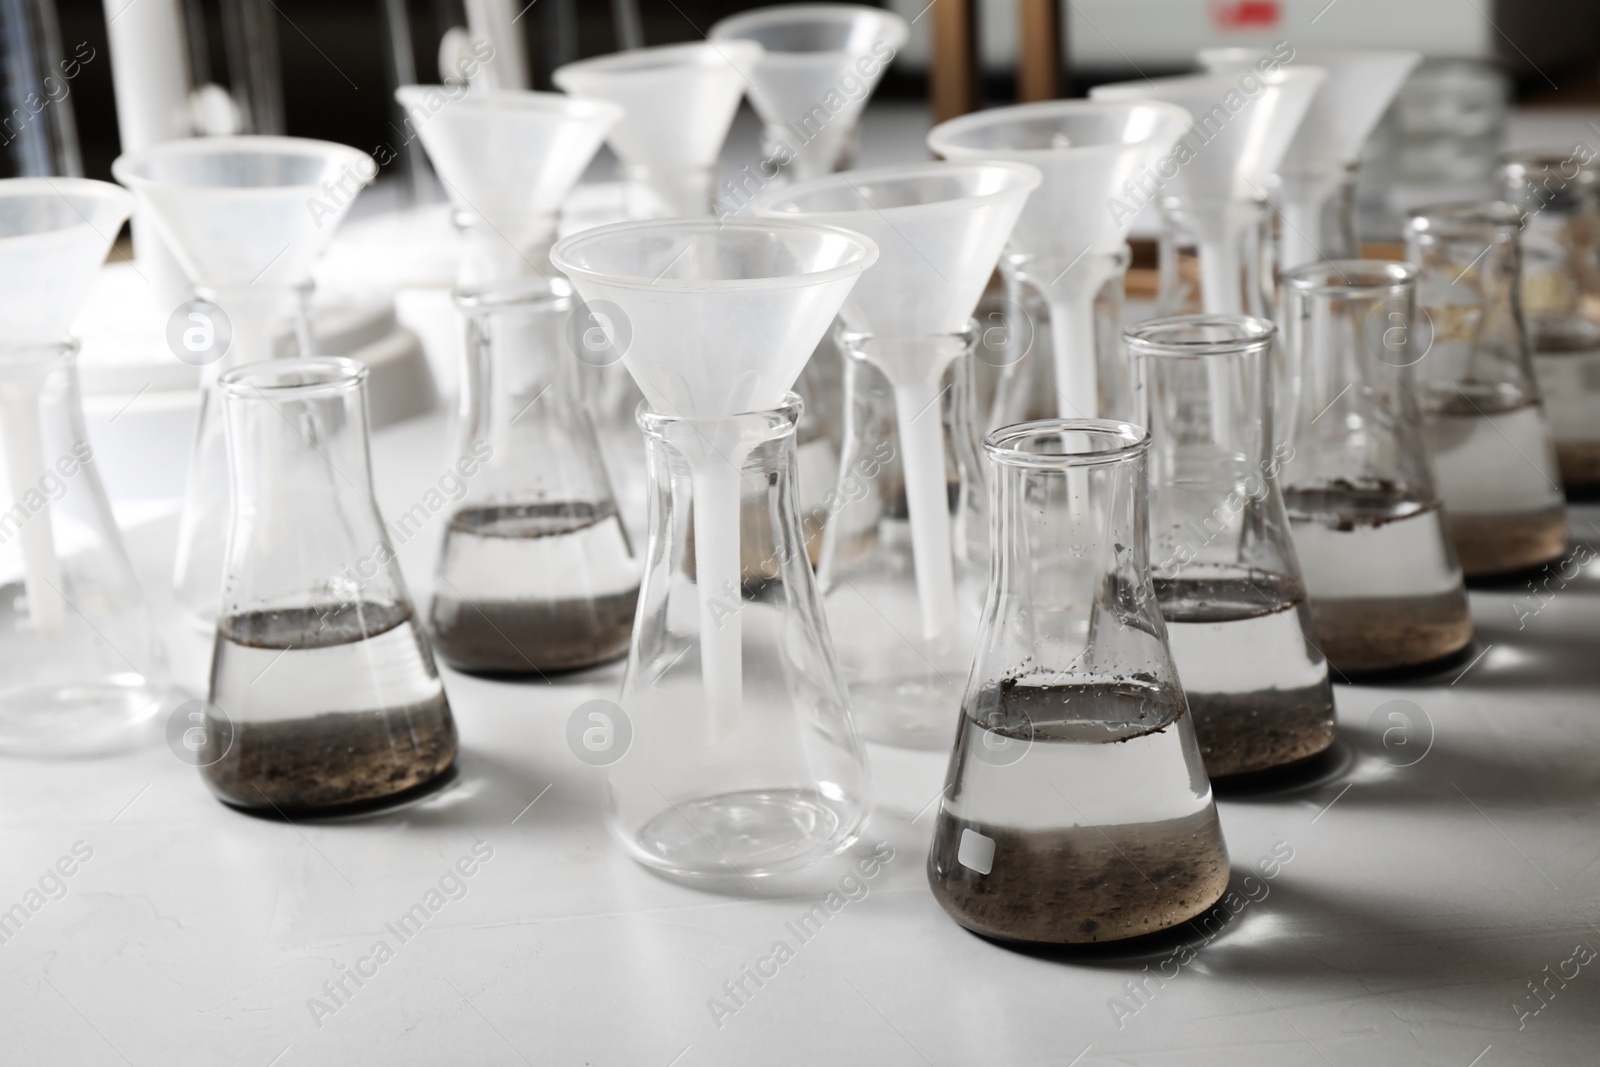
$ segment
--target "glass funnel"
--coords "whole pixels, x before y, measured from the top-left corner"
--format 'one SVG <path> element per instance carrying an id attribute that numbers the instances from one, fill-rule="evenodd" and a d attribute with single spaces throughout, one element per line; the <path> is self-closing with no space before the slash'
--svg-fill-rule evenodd
<path id="1" fill-rule="evenodd" d="M 208 630 L 214 622 L 221 584 L 229 502 L 228 470 L 216 377 L 229 369 L 278 356 L 283 338 L 297 333 L 302 354 L 309 354 L 312 343 L 301 311 L 309 294 L 311 265 L 377 167 L 368 155 L 346 146 L 307 139 L 251 136 L 205 138 L 165 142 L 118 158 L 112 166 L 118 181 L 133 190 L 203 301 L 221 310 L 220 317 L 204 306 L 173 309 L 203 332 L 207 343 L 191 357 L 204 365 L 197 430 L 180 525 L 174 580 L 178 603 Z"/>
<path id="2" fill-rule="evenodd" d="M 743 39 L 641 48 L 566 64 L 551 75 L 556 85 L 575 96 L 611 101 L 624 109 L 624 115 L 610 131 L 608 139 L 630 180 L 652 191 L 660 214 L 695 217 L 714 214 L 713 169 L 747 84 L 743 71 L 754 67 L 761 57 L 761 45 Z"/>
<path id="3" fill-rule="evenodd" d="M 620 224 L 582 232 L 558 242 L 551 256 L 591 306 L 604 301 L 629 334 L 622 359 L 647 397 L 639 418 L 649 445 L 650 527 L 646 567 L 620 706 L 632 722 L 632 748 L 610 771 L 611 826 L 632 857 L 653 868 L 682 874 L 755 876 L 802 865 L 844 848 L 857 833 L 868 808 L 865 758 L 849 712 L 805 548 L 795 493 L 795 432 L 800 406 L 787 391 L 859 276 L 878 258 L 870 239 L 836 227 L 782 220 L 733 219 Z"/>
<path id="4" fill-rule="evenodd" d="M 1520 307 L 1520 215 L 1515 207 L 1502 201 L 1421 207 L 1410 212 L 1407 223 L 1407 259 L 1418 266 L 1418 305 L 1431 324 L 1431 346 L 1416 365 L 1418 399 L 1424 419 L 1439 495 L 1449 515 L 1451 536 L 1467 578 L 1512 573 L 1556 560 L 1565 554 L 1569 529 L 1554 442 L 1537 387 Z"/>
<path id="5" fill-rule="evenodd" d="M 1593 165 L 1594 154 L 1582 148 L 1506 157 L 1499 171 L 1502 195 L 1519 209 L 1523 222 L 1521 300 L 1540 392 L 1555 439 L 1562 483 L 1569 497 L 1591 499 L 1600 494 L 1600 170 Z"/>
<path id="6" fill-rule="evenodd" d="M 858 719 L 870 740 L 944 750 L 976 631 L 982 549 L 981 479 L 972 413 L 971 316 L 1027 198 L 1041 180 L 1035 167 L 1010 162 L 957 162 L 876 168 L 805 182 L 761 196 L 757 213 L 813 219 L 865 233 L 879 246 L 879 261 L 864 273 L 841 312 L 849 420 L 836 493 L 853 499 L 826 528 L 819 577 Z M 869 469 L 874 477 L 852 490 Z"/>
<path id="7" fill-rule="evenodd" d="M 1473 630 L 1461 571 L 1434 481 L 1415 393 L 1413 368 L 1427 345 L 1416 309 L 1416 267 L 1381 261 L 1344 260 L 1298 268 L 1284 275 L 1284 343 L 1297 397 L 1280 482 L 1311 604 L 1315 643 L 1340 675 L 1423 667 L 1459 652 L 1470 642 Z"/>
<path id="8" fill-rule="evenodd" d="M 439 556 L 429 624 L 437 652 L 459 670 L 496 674 L 538 674 L 586 668 L 624 656 L 633 624 L 641 569 L 621 520 L 590 415 L 578 392 L 578 363 L 566 341 L 574 304 L 569 284 L 533 281 L 459 293 L 457 303 L 468 323 L 453 467 L 465 488 L 450 517 Z"/>
<path id="9" fill-rule="evenodd" d="M 106 751 L 138 741 L 143 726 L 158 709 L 167 681 L 165 658 L 99 479 L 84 422 L 74 361 L 76 344 L 67 340 L 68 330 L 133 202 L 127 192 L 105 182 L 55 178 L 0 180 L 0 400 L 0 636 L 0 754 L 70 757 Z"/>
<path id="10" fill-rule="evenodd" d="M 851 166 L 861 113 L 882 75 L 908 37 L 909 25 L 898 14 L 859 4 L 829 3 L 790 3 L 759 8 L 722 19 L 711 27 L 709 38 L 714 42 L 745 40 L 761 45 L 764 53 L 745 71 L 751 101 L 763 123 L 763 158 L 759 172 L 763 183 L 781 177 L 807 181 Z"/>
<path id="11" fill-rule="evenodd" d="M 1276 328 L 1265 319 L 1198 315 L 1153 320 L 1129 329 L 1126 338 L 1151 439 L 1149 465 L 1152 571 L 1155 592 L 1208 772 L 1213 779 L 1283 767 L 1324 751 L 1334 739 L 1334 706 L 1327 662 L 1312 640 L 1312 619 L 1277 478 L 1287 448 L 1273 449 L 1269 381 Z"/>
<path id="12" fill-rule="evenodd" d="M 1033 943 L 1076 944 L 1118 940 L 1167 929 L 1205 912 L 1225 891 L 1230 870 L 1216 810 L 1151 583 L 1147 544 L 1146 435 L 1139 427 L 1097 420 L 1051 420 L 1008 427 L 985 438 L 994 481 L 990 581 L 979 640 L 928 859 L 928 876 L 935 898 L 961 925 L 990 938 Z"/>
<path id="13" fill-rule="evenodd" d="M 417 619 L 371 486 L 365 367 L 349 359 L 311 358 L 254 363 L 231 371 L 219 380 L 226 410 L 233 503 L 221 611 L 217 625 L 201 768 L 209 788 L 228 805 L 282 815 L 328 813 L 385 802 L 424 787 L 452 766 L 457 750 L 456 729 L 427 639 Z"/>

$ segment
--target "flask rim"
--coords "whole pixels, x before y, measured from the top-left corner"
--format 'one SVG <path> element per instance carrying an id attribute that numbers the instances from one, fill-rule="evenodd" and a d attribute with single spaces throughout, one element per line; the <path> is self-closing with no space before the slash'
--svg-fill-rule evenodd
<path id="1" fill-rule="evenodd" d="M 1320 295 L 1353 298 L 1402 293 L 1414 287 L 1418 274 L 1417 266 L 1409 263 L 1386 260 L 1342 259 L 1311 263 L 1290 270 L 1283 275 L 1284 286 L 1304 295 Z"/>
<path id="2" fill-rule="evenodd" d="M 1408 235 L 1424 240 L 1475 237 L 1487 230 L 1510 233 L 1521 229 L 1523 213 L 1511 203 L 1501 200 L 1477 200 L 1422 205 L 1408 210 L 1406 228 Z"/>
<path id="3" fill-rule="evenodd" d="M 1530 182 L 1539 176 L 1539 171 L 1576 161 L 1572 150 L 1550 148 L 1520 152 L 1504 153 L 1497 158 L 1497 172 L 1503 179 L 1512 178 Z M 1556 174 L 1562 181 L 1583 186 L 1593 186 L 1600 183 L 1600 163 L 1577 163 L 1577 172 L 1571 176 Z"/>
<path id="4" fill-rule="evenodd" d="M 368 368 L 359 361 L 343 357 L 303 357 L 288 359 L 272 359 L 243 365 L 222 375 L 218 380 L 225 396 L 246 399 L 306 399 L 359 389 L 367 380 Z"/>
<path id="5" fill-rule="evenodd" d="M 1128 422 L 1099 419 L 1047 419 L 1021 423 L 1001 428 L 987 435 L 983 443 L 985 451 L 992 461 L 1002 466 L 1043 471 L 1060 471 L 1113 464 L 1144 457 L 1150 443 L 1150 435 L 1144 427 Z M 1030 450 L 1027 444 L 1051 438 L 1059 439 L 1068 434 L 1080 435 L 1087 442 L 1094 442 L 1099 446 L 1070 451 L 1046 452 Z"/>
<path id="6" fill-rule="evenodd" d="M 1235 355 L 1268 349 L 1277 336 L 1276 325 L 1265 319 L 1244 315 L 1200 313 L 1165 317 L 1146 321 L 1125 329 L 1123 337 L 1132 355 L 1180 358 L 1198 358 Z"/>
<path id="7" fill-rule="evenodd" d="M 674 426 L 685 425 L 706 429 L 756 418 L 784 420 L 789 430 L 797 429 L 805 405 L 800 395 L 792 390 L 785 394 L 782 402 L 773 408 L 739 413 L 701 417 L 659 413 L 652 409 L 648 399 L 641 400 L 635 410 L 635 422 L 646 435 L 663 436 Z"/>
<path id="8" fill-rule="evenodd" d="M 570 282 L 563 276 L 556 275 L 549 277 L 532 277 L 497 281 L 458 288 L 452 293 L 456 308 L 464 312 L 492 311 L 556 303 L 572 298 L 573 290 Z"/>

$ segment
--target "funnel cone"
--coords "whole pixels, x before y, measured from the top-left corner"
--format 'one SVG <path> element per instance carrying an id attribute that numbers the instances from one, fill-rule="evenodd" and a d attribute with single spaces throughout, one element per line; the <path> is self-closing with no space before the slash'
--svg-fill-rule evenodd
<path id="1" fill-rule="evenodd" d="M 842 311 L 848 327 L 874 336 L 874 360 L 893 386 L 913 541 L 913 555 L 925 637 L 933 638 L 957 617 L 943 428 L 938 418 L 922 417 L 938 397 L 946 369 L 965 347 L 939 343 L 939 339 L 963 332 L 1028 197 L 1041 183 L 1039 170 L 1021 163 L 928 163 L 843 173 L 763 194 L 754 204 L 757 214 L 793 216 L 844 227 L 869 236 L 881 250 L 877 263 L 863 274 Z"/>
<path id="2" fill-rule="evenodd" d="M 462 284 L 471 285 L 512 277 L 546 273 L 548 241 L 554 233 L 559 206 L 603 143 L 606 133 L 624 116 L 621 107 L 604 101 L 576 99 L 563 94 L 517 91 L 488 92 L 453 98 L 463 90 L 445 86 L 401 86 L 395 97 L 411 119 L 469 237 L 462 267 Z"/>
<path id="3" fill-rule="evenodd" d="M 769 151 L 781 156 L 776 146 L 785 145 L 789 159 L 783 168 L 798 181 L 821 176 L 840 168 L 864 107 L 885 70 L 907 39 L 909 29 L 903 18 L 888 11 L 855 4 L 782 4 L 742 13 L 717 22 L 710 31 L 711 41 L 752 40 L 765 52 L 745 70 L 751 102 L 766 127 Z"/>
<path id="4" fill-rule="evenodd" d="M 1024 258 L 1050 305 L 1059 410 L 1063 417 L 1096 416 L 1099 391 L 1093 307 L 1095 297 L 1110 275 L 1138 209 L 1128 202 L 1129 189 L 1146 185 L 1169 164 L 1169 154 L 1189 123 L 1188 113 L 1175 105 L 1158 102 L 1065 101 L 1022 105 L 979 112 L 938 125 L 927 138 L 931 150 L 951 160 L 1006 160 L 1031 164 L 1042 173 L 1043 184 L 1029 199 L 1007 247 Z"/>
<path id="5" fill-rule="evenodd" d="M 1203 295 L 1208 313 L 1242 314 L 1236 237 L 1247 221 L 1239 206 L 1265 199 L 1269 184 L 1325 75 L 1315 67 L 1280 68 L 1272 72 L 1179 77 L 1099 86 L 1090 91 L 1093 99 L 1110 101 L 1163 100 L 1184 108 L 1194 120 L 1177 151 L 1183 153 L 1174 183 L 1176 196 L 1190 208 L 1200 244 Z"/>
<path id="6" fill-rule="evenodd" d="M 1326 71 L 1326 79 L 1314 95 L 1305 116 L 1279 165 L 1284 217 L 1282 269 L 1286 270 L 1323 258 L 1321 204 L 1340 187 L 1347 170 L 1358 162 L 1362 146 L 1409 74 L 1421 60 L 1421 53 L 1398 50 L 1301 50 L 1294 60 Z M 1199 61 L 1212 72 L 1237 74 L 1258 69 L 1264 56 L 1256 50 L 1244 48 L 1201 49 Z M 1354 256 L 1356 248 L 1336 248 L 1335 255 Z"/>
<path id="7" fill-rule="evenodd" d="M 610 130 L 609 143 L 623 163 L 651 186 L 674 213 L 688 216 L 709 215 L 713 169 L 746 86 L 743 71 L 752 68 L 761 55 L 760 46 L 748 41 L 707 42 L 651 47 L 571 63 L 557 69 L 551 77 L 560 88 L 577 96 L 605 100 L 621 105 L 626 115 Z"/>
<path id="8" fill-rule="evenodd" d="M 858 278 L 879 257 L 876 245 L 861 235 L 832 227 L 775 220 L 681 220 L 604 226 L 567 237 L 555 245 L 551 257 L 592 309 L 609 312 L 627 367 L 655 411 L 701 421 L 698 453 L 688 456 L 694 493 L 694 554 L 700 602 L 701 669 L 714 739 L 736 730 L 742 699 L 741 619 L 718 599 L 740 589 L 740 485 L 742 461 L 754 444 L 728 432 L 729 416 L 774 408 L 780 404 Z"/>

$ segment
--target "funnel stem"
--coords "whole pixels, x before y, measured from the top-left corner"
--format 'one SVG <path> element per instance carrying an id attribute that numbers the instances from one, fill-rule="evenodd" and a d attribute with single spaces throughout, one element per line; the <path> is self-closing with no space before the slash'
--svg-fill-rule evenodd
<path id="1" fill-rule="evenodd" d="M 1285 271 L 1321 260 L 1321 202 L 1317 200 L 1304 200 L 1297 198 L 1286 200 L 1280 205 L 1284 223 L 1281 234 L 1281 269 Z"/>
<path id="2" fill-rule="evenodd" d="M 935 383 L 896 384 L 894 389 L 912 544 L 924 639 L 933 639 L 955 619 L 955 579 L 951 543 L 951 525 L 940 400 L 942 396 Z"/>
<path id="3" fill-rule="evenodd" d="M 710 741 L 715 742 L 733 734 L 738 728 L 742 702 L 742 653 L 740 521 L 741 469 L 744 448 L 734 457 L 712 455 L 695 458 L 690 471 L 694 495 L 694 558 L 699 600 L 702 680 L 706 694 Z"/>
<path id="4" fill-rule="evenodd" d="M 1099 390 L 1094 311 L 1095 291 L 1086 288 L 1050 300 L 1051 332 L 1056 378 L 1058 413 L 1061 418 L 1098 418 Z"/>
<path id="5" fill-rule="evenodd" d="M 43 497 L 40 509 L 22 523 L 18 532 L 24 564 L 24 584 L 32 625 L 39 633 L 55 636 L 65 632 L 66 620 L 60 562 L 55 552 L 50 498 Z M 8 476 L 15 505 L 22 504 L 24 494 L 36 492 L 46 471 L 37 387 L 20 396 L 7 393 L 1 413 Z"/>

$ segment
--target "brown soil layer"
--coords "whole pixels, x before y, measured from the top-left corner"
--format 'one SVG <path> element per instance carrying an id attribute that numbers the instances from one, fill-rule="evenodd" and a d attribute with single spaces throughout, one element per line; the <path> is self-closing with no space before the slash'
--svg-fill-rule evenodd
<path id="1" fill-rule="evenodd" d="M 1557 442 L 1557 452 L 1560 474 L 1564 486 L 1570 494 L 1576 493 L 1588 497 L 1600 492 L 1600 443 L 1582 442 Z"/>
<path id="2" fill-rule="evenodd" d="M 955 920 L 976 933 L 999 939 L 1042 944 L 1085 944 L 1122 940 L 1168 929 L 1196 917 L 1216 902 L 1226 889 L 1230 867 L 1214 808 L 1195 815 L 1159 823 L 1035 831 L 1019 831 L 968 822 L 941 811 L 928 861 L 929 881 L 936 899 Z M 964 829 L 971 829 L 995 841 L 993 867 L 985 876 L 957 861 Z"/>
<path id="3" fill-rule="evenodd" d="M 1311 598 L 1310 607 L 1316 643 L 1335 671 L 1347 673 L 1367 673 L 1428 665 L 1462 650 L 1472 639 L 1473 627 L 1464 588 L 1441 594 L 1403 598 Z"/>
<path id="4" fill-rule="evenodd" d="M 637 600 L 637 590 L 597 598 L 550 601 L 462 601 L 455 597 L 435 596 L 430 619 L 435 651 L 452 667 L 467 672 L 519 675 L 575 670 L 599 665 L 627 655 Z"/>
<path id="5" fill-rule="evenodd" d="M 1561 558 L 1567 550 L 1569 526 L 1564 506 L 1559 505 L 1535 511 L 1475 514 L 1449 513 L 1449 530 L 1465 576 L 1472 578 L 1511 573 L 1536 567 Z"/>
<path id="6" fill-rule="evenodd" d="M 1334 741 L 1335 715 L 1331 686 L 1325 680 L 1323 685 L 1296 690 L 1267 690 L 1249 693 L 1187 693 L 1189 706 L 1208 775 L 1213 779 L 1283 767 L 1325 751 Z"/>
<path id="7" fill-rule="evenodd" d="M 227 723 L 208 720 L 206 758 L 216 758 L 212 749 L 229 745 L 217 761 L 201 769 L 205 779 L 217 797 L 236 806 L 287 815 L 334 810 L 404 793 L 434 779 L 451 767 L 457 752 L 457 735 L 447 700 L 442 695 L 432 702 L 381 712 L 338 712 L 280 721 Z"/>

